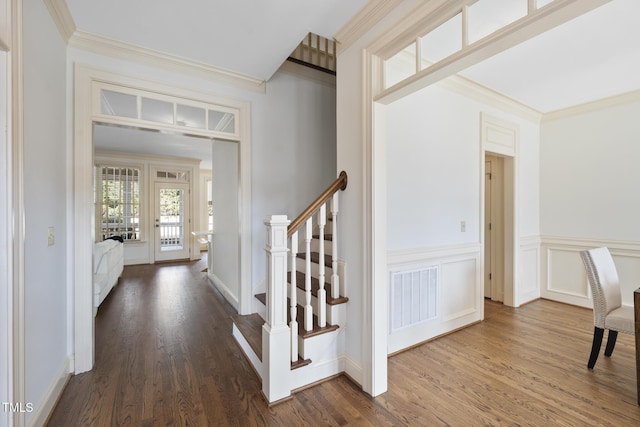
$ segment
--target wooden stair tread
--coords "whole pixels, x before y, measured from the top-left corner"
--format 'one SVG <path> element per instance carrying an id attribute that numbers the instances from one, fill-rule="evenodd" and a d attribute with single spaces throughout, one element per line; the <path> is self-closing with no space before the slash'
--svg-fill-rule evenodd
<path id="1" fill-rule="evenodd" d="M 291 370 L 293 370 L 311 364 L 311 359 L 303 359 L 299 356 L 298 360 L 294 362 L 291 362 Z"/>
<path id="2" fill-rule="evenodd" d="M 298 335 L 303 338 L 306 338 L 330 332 L 339 328 L 339 325 L 332 325 L 328 324 L 322 329 L 318 324 L 318 318 L 314 313 L 313 318 L 313 329 L 310 331 L 305 331 L 303 323 L 304 315 L 304 308 L 301 304 L 297 306 Z M 254 297 L 266 305 L 266 293 L 259 294 Z M 287 298 L 287 325 L 291 321 L 289 308 L 291 299 Z M 261 317 L 260 320 L 264 323 Z"/>
<path id="3" fill-rule="evenodd" d="M 238 329 L 242 334 L 261 362 L 262 360 L 262 327 L 265 322 L 260 315 L 254 313 L 249 315 L 233 315 L 231 316 L 234 323 Z"/>
<path id="4" fill-rule="evenodd" d="M 349 300 L 347 299 L 349 298 L 341 296 L 337 298 L 332 298 L 330 295 L 331 284 L 325 281 L 325 289 L 327 292 L 326 300 L 327 304 L 331 305 L 335 305 L 345 303 Z M 305 273 L 299 272 L 301 271 L 296 271 L 296 287 L 304 291 L 305 289 Z M 319 289 L 319 279 L 312 277 L 311 280 L 311 291 L 313 296 L 317 297 L 317 293 Z M 291 272 L 287 272 L 287 277 L 288 283 L 291 283 Z M 266 301 L 262 303 L 266 305 Z"/>
<path id="5" fill-rule="evenodd" d="M 304 307 L 298 304 L 297 308 L 298 330 L 298 335 L 302 338 L 308 338 L 330 332 L 338 329 L 340 327 L 337 325 L 331 325 L 327 322 L 326 326 L 321 328 L 318 324 L 318 318 L 315 314 L 313 315 L 312 330 L 308 331 L 304 330 Z M 288 317 L 288 321 L 290 321 L 289 316 Z"/>
<path id="6" fill-rule="evenodd" d="M 311 262 L 314 263 L 319 264 L 319 262 L 320 256 L 318 252 L 311 252 Z M 325 261 L 324 263 L 326 267 L 332 267 L 332 259 L 331 255 L 325 254 Z M 297 258 L 304 259 L 306 260 L 306 252 L 302 252 L 297 254 Z"/>

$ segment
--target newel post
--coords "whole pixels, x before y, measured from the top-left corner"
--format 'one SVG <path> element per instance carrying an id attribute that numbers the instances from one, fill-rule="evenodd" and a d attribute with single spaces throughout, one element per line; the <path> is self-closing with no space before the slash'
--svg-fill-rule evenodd
<path id="1" fill-rule="evenodd" d="M 287 323 L 287 256 L 288 252 L 287 243 L 287 227 L 290 222 L 285 215 L 274 215 L 264 220 L 267 227 L 267 243 L 266 247 L 267 259 L 266 320 L 262 330 L 263 368 L 262 389 L 265 396 L 270 403 L 286 398 L 291 395 L 290 382 L 290 329 Z"/>

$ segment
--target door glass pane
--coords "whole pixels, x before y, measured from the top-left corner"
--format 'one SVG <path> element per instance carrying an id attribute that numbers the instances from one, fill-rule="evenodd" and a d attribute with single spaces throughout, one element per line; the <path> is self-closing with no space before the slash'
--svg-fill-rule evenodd
<path id="1" fill-rule="evenodd" d="M 115 116 L 131 118 L 137 118 L 137 96 L 101 89 L 101 113 Z"/>
<path id="2" fill-rule="evenodd" d="M 209 110 L 208 113 L 209 118 L 209 122 L 208 126 L 210 130 L 228 133 L 235 133 L 235 114 L 221 111 Z"/>
<path id="3" fill-rule="evenodd" d="M 511 23 L 527 15 L 528 8 L 528 4 L 527 0 L 479 0 L 468 8 L 468 32 L 469 44 L 473 43 L 493 33 Z"/>
<path id="4" fill-rule="evenodd" d="M 174 118 L 173 103 L 149 98 L 143 98 L 141 100 L 141 119 L 166 124 L 174 124 Z"/>
<path id="5" fill-rule="evenodd" d="M 205 129 L 205 119 L 206 117 L 204 108 L 190 106 L 179 104 L 177 104 L 177 111 L 176 113 L 177 125 L 201 129 Z"/>
<path id="6" fill-rule="evenodd" d="M 184 213 L 185 191 L 181 189 L 162 188 L 159 193 L 160 199 L 160 222 L 159 226 L 160 230 L 160 251 L 168 251 L 183 250 L 185 242 L 184 229 L 184 221 L 185 223 Z"/>

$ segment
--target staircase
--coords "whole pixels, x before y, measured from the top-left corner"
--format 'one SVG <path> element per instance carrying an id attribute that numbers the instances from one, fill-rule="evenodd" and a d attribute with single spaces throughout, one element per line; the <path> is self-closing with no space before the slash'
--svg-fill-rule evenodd
<path id="1" fill-rule="evenodd" d="M 263 392 L 269 403 L 275 403 L 290 396 L 293 391 L 345 371 L 340 357 L 344 350 L 344 336 L 341 327 L 345 325 L 347 301 L 341 279 L 344 275 L 344 263 L 338 257 L 338 241 L 337 228 L 339 200 L 339 190 L 345 190 L 348 176 L 342 171 L 338 179 L 292 222 L 282 215 L 271 216 L 265 223 L 267 227 L 267 279 L 266 292 L 255 295 L 257 302 L 257 312 L 250 315 L 238 315 L 233 317 L 233 334 L 261 379 Z"/>

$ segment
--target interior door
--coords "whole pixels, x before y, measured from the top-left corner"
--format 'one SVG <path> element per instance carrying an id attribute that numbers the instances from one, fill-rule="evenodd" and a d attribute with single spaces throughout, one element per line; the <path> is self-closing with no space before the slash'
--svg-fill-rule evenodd
<path id="1" fill-rule="evenodd" d="M 190 258 L 190 240 L 191 232 L 190 228 L 189 197 L 189 185 L 185 183 L 159 183 L 155 183 L 155 216 L 154 220 L 155 240 L 155 261 L 186 259 Z"/>

